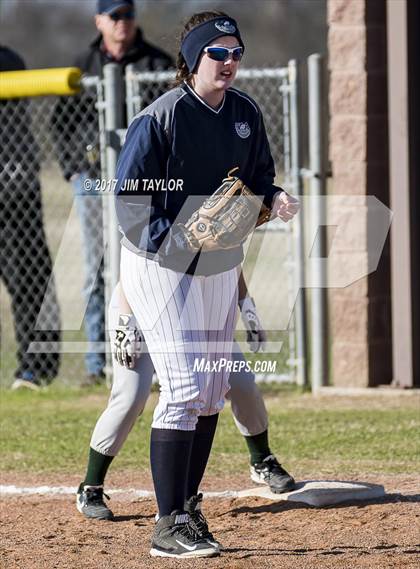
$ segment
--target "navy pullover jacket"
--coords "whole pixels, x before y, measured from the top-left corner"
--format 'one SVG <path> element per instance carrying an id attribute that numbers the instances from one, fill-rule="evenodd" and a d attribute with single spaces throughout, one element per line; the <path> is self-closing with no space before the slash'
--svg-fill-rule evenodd
<path id="1" fill-rule="evenodd" d="M 234 88 L 228 89 L 220 107 L 216 111 L 199 97 L 191 87 L 184 83 L 161 96 L 134 118 L 129 128 L 117 165 L 116 206 L 120 229 L 124 235 L 122 244 L 133 251 L 158 261 L 160 265 L 180 272 L 201 275 L 220 273 L 239 265 L 243 259 L 242 247 L 220 251 L 203 253 L 195 256 L 183 249 L 176 223 L 184 223 L 203 201 L 217 189 L 232 168 L 240 167 L 235 174 L 271 207 L 273 195 L 282 189 L 273 184 L 275 172 L 261 112 L 256 103 L 249 96 Z"/>

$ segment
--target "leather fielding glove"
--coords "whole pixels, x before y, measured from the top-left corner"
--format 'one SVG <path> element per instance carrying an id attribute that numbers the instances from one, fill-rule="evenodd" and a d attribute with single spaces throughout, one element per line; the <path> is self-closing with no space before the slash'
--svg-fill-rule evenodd
<path id="1" fill-rule="evenodd" d="M 127 368 L 128 369 L 134 369 L 137 358 L 141 355 L 144 339 L 137 327 L 137 323 L 133 314 L 120 314 L 115 338 L 113 345 L 113 354 L 118 364 Z"/>
<path id="2" fill-rule="evenodd" d="M 178 230 L 190 250 L 194 252 L 201 250 L 205 252 L 234 248 L 242 244 L 255 228 L 270 220 L 271 210 L 264 205 L 261 198 L 257 196 L 245 184 L 242 180 L 232 174 L 240 168 L 233 168 L 217 190 L 205 200 L 201 207 L 195 212 L 185 224 L 178 224 Z"/>
<path id="3" fill-rule="evenodd" d="M 262 327 L 260 320 L 257 314 L 256 307 L 254 301 L 251 297 L 247 296 L 238 302 L 240 309 L 243 323 L 247 332 L 247 339 L 251 352 L 255 353 L 260 351 L 264 351 L 267 338 L 266 332 Z"/>

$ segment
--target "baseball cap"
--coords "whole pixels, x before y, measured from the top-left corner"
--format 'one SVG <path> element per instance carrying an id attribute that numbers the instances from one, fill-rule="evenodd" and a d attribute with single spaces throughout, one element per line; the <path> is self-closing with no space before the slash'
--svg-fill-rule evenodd
<path id="1" fill-rule="evenodd" d="M 134 10 L 134 0 L 97 0 L 97 14 L 101 14 L 105 13 L 110 14 L 123 7 L 128 7 Z"/>

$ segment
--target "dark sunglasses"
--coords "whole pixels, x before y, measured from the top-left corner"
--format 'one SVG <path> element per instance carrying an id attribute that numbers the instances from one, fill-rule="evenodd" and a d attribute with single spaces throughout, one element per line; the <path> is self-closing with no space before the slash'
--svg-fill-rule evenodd
<path id="1" fill-rule="evenodd" d="M 204 48 L 204 52 L 208 55 L 208 57 L 216 61 L 222 62 L 228 60 L 230 56 L 233 61 L 240 61 L 243 55 L 243 47 L 225 48 L 227 47 L 215 47 L 209 46 Z"/>
<path id="2" fill-rule="evenodd" d="M 110 19 L 114 21 L 115 22 L 122 20 L 130 20 L 134 19 L 136 13 L 132 10 L 128 11 L 122 12 L 117 12 L 110 14 L 109 15 Z"/>

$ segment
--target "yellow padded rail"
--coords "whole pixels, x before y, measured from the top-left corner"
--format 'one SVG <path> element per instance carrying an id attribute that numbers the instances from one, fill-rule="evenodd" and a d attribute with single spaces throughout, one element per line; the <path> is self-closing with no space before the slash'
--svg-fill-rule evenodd
<path id="1" fill-rule="evenodd" d="M 0 73 L 0 99 L 6 99 L 52 95 L 72 95 L 78 93 L 81 88 L 80 83 L 82 72 L 79 68 L 73 67 L 57 68 L 3 72 Z"/>

